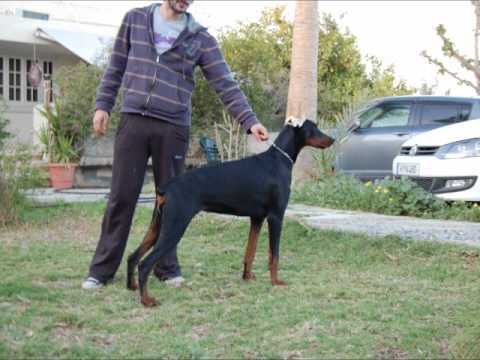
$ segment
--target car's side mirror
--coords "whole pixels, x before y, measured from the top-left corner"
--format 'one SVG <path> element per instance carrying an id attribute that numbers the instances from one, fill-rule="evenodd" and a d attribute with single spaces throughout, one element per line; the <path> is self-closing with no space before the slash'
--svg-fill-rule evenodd
<path id="1" fill-rule="evenodd" d="M 349 129 L 350 133 L 351 132 L 355 131 L 360 128 L 360 124 L 361 125 L 359 120 L 357 118 L 352 124 Z"/>

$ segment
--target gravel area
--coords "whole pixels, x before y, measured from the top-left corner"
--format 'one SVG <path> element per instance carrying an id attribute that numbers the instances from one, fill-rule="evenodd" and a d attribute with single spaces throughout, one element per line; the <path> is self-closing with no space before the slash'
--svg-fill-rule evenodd
<path id="1" fill-rule="evenodd" d="M 480 246 L 480 223 L 458 221 L 422 219 L 413 217 L 380 215 L 371 213 L 328 209 L 311 206 L 292 204 L 287 211 L 287 216 L 297 219 L 315 228 L 346 231 L 364 233 L 375 236 L 396 235 L 408 239 L 438 241 L 469 245 L 474 246 Z"/>

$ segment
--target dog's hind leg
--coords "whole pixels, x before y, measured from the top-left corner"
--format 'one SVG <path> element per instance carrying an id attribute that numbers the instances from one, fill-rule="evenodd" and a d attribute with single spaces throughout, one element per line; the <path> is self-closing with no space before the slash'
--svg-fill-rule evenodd
<path id="1" fill-rule="evenodd" d="M 251 217 L 251 223 L 249 236 L 244 258 L 244 269 L 242 279 L 247 280 L 255 279 L 255 275 L 252 271 L 252 266 L 255 256 L 258 238 L 264 219 L 260 219 Z"/>
<path id="2" fill-rule="evenodd" d="M 154 266 L 159 260 L 163 256 L 173 250 L 177 245 L 194 215 L 194 213 L 190 214 L 180 214 L 178 208 L 171 207 L 170 210 L 164 209 L 164 215 L 162 219 L 162 226 L 159 237 L 152 251 L 140 264 L 138 268 L 139 284 L 139 288 L 142 304 L 147 307 L 158 305 L 155 299 L 149 296 L 147 284 L 149 276 Z"/>
<path id="3" fill-rule="evenodd" d="M 267 219 L 269 230 L 269 266 L 271 275 L 271 279 L 272 285 L 287 285 L 286 282 L 278 279 L 279 248 L 281 232 L 282 228 L 283 218 L 282 216 L 274 215 L 269 215 Z"/>
<path id="4" fill-rule="evenodd" d="M 127 266 L 127 288 L 131 290 L 135 290 L 139 287 L 134 278 L 135 269 L 137 265 L 140 260 L 149 249 L 154 245 L 158 238 L 161 224 L 162 211 L 163 205 L 165 202 L 165 197 L 161 195 L 156 195 L 155 207 L 153 213 L 151 222 L 147 232 L 142 242 L 138 248 L 128 257 Z"/>

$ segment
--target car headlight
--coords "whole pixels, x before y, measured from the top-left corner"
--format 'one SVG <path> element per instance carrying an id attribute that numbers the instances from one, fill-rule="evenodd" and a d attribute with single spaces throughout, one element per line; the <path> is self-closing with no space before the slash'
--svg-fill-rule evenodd
<path id="1" fill-rule="evenodd" d="M 476 138 L 472 139 L 465 140 L 445 145 L 440 147 L 435 156 L 440 159 L 456 159 L 472 157 L 480 157 L 480 138 Z"/>

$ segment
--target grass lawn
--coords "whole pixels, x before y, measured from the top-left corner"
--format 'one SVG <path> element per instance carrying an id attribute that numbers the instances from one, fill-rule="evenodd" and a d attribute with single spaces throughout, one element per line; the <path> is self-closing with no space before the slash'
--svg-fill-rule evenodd
<path id="1" fill-rule="evenodd" d="M 240 279 L 249 221 L 205 215 L 196 217 L 180 244 L 179 255 L 187 285 L 179 289 L 168 288 L 151 277 L 150 293 L 162 302 L 158 308 L 145 309 L 139 304 L 138 294 L 125 290 L 126 265 L 123 261 L 114 283 L 99 292 L 86 292 L 79 287 L 86 272 L 97 241 L 104 203 L 38 209 L 25 215 L 28 225 L 0 231 L 0 358 L 94 358 L 186 358 L 373 358 L 480 358 L 480 262 L 478 249 L 424 242 L 403 241 L 395 237 L 377 238 L 330 231 L 319 231 L 307 228 L 293 221 L 286 221 L 281 246 L 281 278 L 289 282 L 288 287 L 271 287 L 267 267 L 267 240 L 264 226 L 254 267 L 258 278 L 249 284 Z M 138 208 L 127 251 L 131 251 L 141 240 L 150 218 L 150 209 Z"/>

